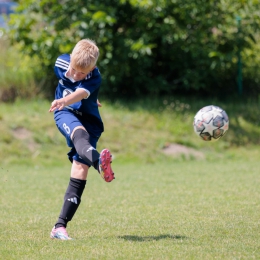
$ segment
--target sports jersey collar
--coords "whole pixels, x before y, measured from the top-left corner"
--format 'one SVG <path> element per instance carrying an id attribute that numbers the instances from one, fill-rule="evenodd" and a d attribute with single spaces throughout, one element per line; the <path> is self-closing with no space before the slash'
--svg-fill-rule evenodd
<path id="1" fill-rule="evenodd" d="M 66 72 L 65 72 L 64 76 L 69 79 L 72 83 L 73 83 L 77 82 L 71 77 L 67 76 L 67 74 L 70 68 L 70 65 L 69 65 Z M 96 67 L 95 65 L 95 68 L 86 75 L 85 79 L 89 79 L 92 75 L 92 73 Z"/>
<path id="2" fill-rule="evenodd" d="M 64 75 L 65 77 L 69 79 L 72 83 L 73 83 L 77 82 L 71 77 L 67 76 L 67 74 L 70 68 L 70 65 L 69 65 L 67 70 Z"/>

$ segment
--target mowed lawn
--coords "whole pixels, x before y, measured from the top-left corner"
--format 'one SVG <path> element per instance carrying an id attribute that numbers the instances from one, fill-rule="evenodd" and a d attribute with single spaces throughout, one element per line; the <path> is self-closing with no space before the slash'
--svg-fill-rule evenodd
<path id="1" fill-rule="evenodd" d="M 90 172 L 87 185 L 82 198 L 82 202 L 72 222 L 68 226 L 69 235 L 75 239 L 71 241 L 63 241 L 51 240 L 49 236 L 50 231 L 58 216 L 62 203 L 69 176 L 69 161 L 60 167 L 29 167 L 16 165 L 0 168 L 0 177 L 1 185 L 0 194 L 1 202 L 0 225 L 0 259 L 31 259 L 120 259 L 124 260 L 145 259 L 251 259 L 260 259 L 260 198 L 259 161 L 235 160 L 223 159 L 209 162 L 205 161 L 174 161 L 169 159 L 155 164 L 122 163 L 112 162 L 117 179 L 110 183 L 105 183 L 92 168 Z"/>

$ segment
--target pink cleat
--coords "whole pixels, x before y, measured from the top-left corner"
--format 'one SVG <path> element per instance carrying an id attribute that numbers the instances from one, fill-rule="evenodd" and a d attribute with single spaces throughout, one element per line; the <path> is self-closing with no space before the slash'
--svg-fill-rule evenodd
<path id="1" fill-rule="evenodd" d="M 111 166 L 112 160 L 112 156 L 109 150 L 107 149 L 103 149 L 100 154 L 99 165 L 99 172 L 101 176 L 106 182 L 110 182 L 114 179 L 115 179 L 113 170 L 112 170 Z"/>
<path id="2" fill-rule="evenodd" d="M 50 237 L 53 239 L 67 240 L 71 240 L 72 238 L 69 237 L 65 227 L 60 227 L 56 229 L 55 226 L 54 226 L 50 234 Z"/>

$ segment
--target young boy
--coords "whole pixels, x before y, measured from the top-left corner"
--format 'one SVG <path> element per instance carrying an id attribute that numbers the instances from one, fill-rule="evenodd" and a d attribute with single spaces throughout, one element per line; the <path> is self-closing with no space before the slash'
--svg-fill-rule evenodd
<path id="1" fill-rule="evenodd" d="M 59 130 L 65 137 L 68 145 L 71 149 L 68 155 L 69 160 L 72 162 L 71 175 L 68 187 L 64 197 L 64 202 L 58 219 L 49 236 L 56 239 L 67 240 L 71 239 L 66 230 L 67 223 L 71 221 L 81 201 L 81 197 L 85 187 L 89 167 L 93 166 L 100 174 L 106 182 L 110 182 L 115 178 L 111 166 L 112 157 L 109 150 L 104 148 L 99 155 L 96 149 L 96 145 L 99 138 L 104 130 L 102 120 L 99 113 L 98 106 L 102 106 L 98 101 L 98 94 L 101 82 L 101 76 L 96 64 L 99 54 L 99 50 L 94 41 L 87 39 L 83 39 L 77 43 L 73 50 L 71 55 L 67 54 L 63 54 L 57 58 L 54 69 L 56 75 L 59 81 L 55 94 L 55 99 L 52 103 L 49 112 L 54 112 L 54 119 Z"/>

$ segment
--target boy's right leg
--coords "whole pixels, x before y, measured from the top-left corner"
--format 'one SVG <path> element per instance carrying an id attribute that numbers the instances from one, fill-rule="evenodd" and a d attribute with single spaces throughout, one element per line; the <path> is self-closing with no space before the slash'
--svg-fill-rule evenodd
<path id="1" fill-rule="evenodd" d="M 68 235 L 66 230 L 67 224 L 68 222 L 72 220 L 73 217 L 76 212 L 81 201 L 81 196 L 84 190 L 86 182 L 86 180 L 75 179 L 71 177 L 70 180 L 67 190 L 64 197 L 64 202 L 58 219 L 51 232 L 50 237 L 63 240 L 67 240 L 71 239 Z"/>
<path id="2" fill-rule="evenodd" d="M 73 161 L 71 172 L 71 176 L 69 184 L 66 193 L 65 193 L 63 206 L 58 219 L 50 234 L 51 238 L 54 238 L 63 240 L 67 240 L 72 239 L 68 235 L 66 229 L 67 224 L 73 217 L 76 212 L 81 201 L 81 197 L 85 187 L 86 183 L 86 179 L 88 171 L 88 166 L 80 163 L 76 161 Z"/>

